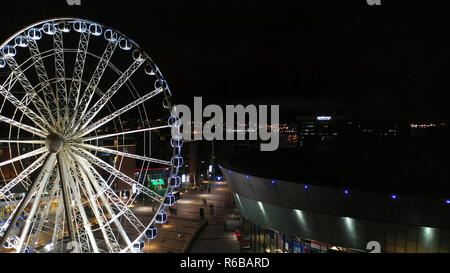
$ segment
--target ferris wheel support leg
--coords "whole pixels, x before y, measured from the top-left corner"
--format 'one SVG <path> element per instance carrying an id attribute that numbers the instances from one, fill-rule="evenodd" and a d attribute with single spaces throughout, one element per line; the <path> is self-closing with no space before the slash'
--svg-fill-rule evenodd
<path id="1" fill-rule="evenodd" d="M 49 181 L 49 177 L 55 165 L 56 159 L 56 154 L 51 154 L 49 159 L 42 170 L 37 179 L 36 179 L 39 184 L 39 188 L 36 194 L 32 207 L 28 216 L 25 222 L 25 225 L 21 233 L 16 251 L 19 253 L 21 252 L 25 239 L 26 235 L 27 235 L 32 223 L 34 217 L 39 206 L 41 199 L 43 193 L 46 188 Z"/>
<path id="2" fill-rule="evenodd" d="M 89 169 L 89 166 L 86 166 L 83 161 L 77 161 L 79 162 L 83 172 L 87 175 L 93 187 L 98 193 L 101 200 L 107 211 L 110 215 L 111 219 L 115 217 L 115 214 L 107 199 L 104 195 L 97 181 L 94 176 Z M 127 246 L 131 245 L 131 242 L 123 227 L 119 222 L 118 219 L 114 220 L 114 224 L 118 231 L 121 236 L 127 245 Z"/>
<path id="3" fill-rule="evenodd" d="M 73 172 L 73 178 L 75 179 L 70 179 L 72 183 L 70 183 L 70 185 L 75 196 L 75 202 L 77 206 L 82 219 L 84 230 L 87 234 L 89 241 L 94 253 L 98 253 L 99 251 L 94 236 L 92 232 L 91 225 L 88 218 L 83 205 L 81 201 L 81 196 L 78 183 L 76 183 L 76 172 L 73 168 L 69 167 L 74 165 L 72 164 L 66 164 L 66 167 L 68 171 L 72 170 Z M 66 155 L 64 156 L 67 160 L 66 159 L 65 163 L 68 163 L 70 159 Z"/>
<path id="4" fill-rule="evenodd" d="M 107 219 L 106 216 L 101 213 L 98 207 L 96 198 L 92 188 L 87 177 L 84 173 L 80 171 L 79 166 L 75 166 L 76 173 L 82 177 L 82 180 L 78 179 L 77 176 L 74 177 L 76 181 L 84 191 L 85 195 L 87 195 L 89 203 L 90 203 L 95 217 L 100 228 L 104 239 L 107 246 L 110 252 L 114 252 L 114 248 L 109 240 L 113 239 L 118 248 L 119 245 L 115 239 L 112 230 L 109 230 L 109 235 L 104 226 L 104 219 Z"/>
<path id="5" fill-rule="evenodd" d="M 21 202 L 13 217 L 12 218 L 11 222 L 9 225 L 0 241 L 0 248 L 4 248 L 3 247 L 6 241 L 11 233 L 13 227 L 15 227 L 19 219 L 21 214 L 22 214 L 32 197 L 34 193 L 39 185 L 39 179 L 36 179 L 32 184 L 27 193 L 25 197 Z M 47 161 L 46 166 L 48 162 L 49 164 L 50 158 L 47 158 Z"/>
<path id="6" fill-rule="evenodd" d="M 74 226 L 72 219 L 71 204 L 69 196 L 70 196 L 69 189 L 69 187 L 66 175 L 67 175 L 66 170 L 63 163 L 63 159 L 61 154 L 58 154 L 58 164 L 61 181 L 61 186 L 64 205 L 65 219 L 66 221 L 70 239 L 72 242 L 76 242 L 76 238 Z"/>
<path id="7" fill-rule="evenodd" d="M 47 203 L 41 214 L 39 222 L 34 230 L 35 230 L 35 233 L 31 239 L 31 246 L 34 248 L 37 244 L 39 240 L 42 229 L 44 226 L 45 220 L 47 219 L 49 212 L 51 208 L 51 204 L 55 198 L 58 188 L 59 190 L 59 185 L 60 177 L 58 171 L 56 171 L 56 177 L 54 178 L 52 187 L 49 196 Z"/>
<path id="8" fill-rule="evenodd" d="M 55 222 L 53 234 L 52 239 L 52 244 L 55 248 L 55 250 L 60 250 L 58 251 L 63 252 L 62 246 L 63 248 L 63 246 L 62 242 L 64 238 L 64 221 L 65 223 L 64 214 L 64 203 L 60 201 L 58 205 L 55 218 Z M 60 198 L 62 197 L 62 193 L 58 192 L 58 197 Z M 58 240 L 61 240 L 61 245 L 57 245 Z M 56 248 L 59 247 L 59 249 Z"/>

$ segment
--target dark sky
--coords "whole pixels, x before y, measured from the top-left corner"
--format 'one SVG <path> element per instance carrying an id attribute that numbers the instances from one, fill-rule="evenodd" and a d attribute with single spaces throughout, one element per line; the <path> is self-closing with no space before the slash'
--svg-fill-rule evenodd
<path id="1" fill-rule="evenodd" d="M 382 7 L 368 6 L 365 0 L 335 0 L 283 1 L 253 0 L 153 1 L 131 0 L 124 1 L 82 0 L 82 7 L 69 7 L 65 0 L 41 1 L 14 0 L 2 3 L 1 29 L 0 36 L 2 41 L 20 28 L 36 21 L 52 17 L 75 16 L 109 25 L 127 34 L 145 49 L 159 66 L 170 85 L 177 103 L 191 104 L 194 96 L 203 96 L 206 104 L 280 104 L 283 117 L 321 114 L 386 117 L 408 117 L 422 119 L 448 119 L 450 53 L 449 40 L 450 19 L 447 14 L 448 8 L 426 1 L 392 1 L 382 0 Z"/>

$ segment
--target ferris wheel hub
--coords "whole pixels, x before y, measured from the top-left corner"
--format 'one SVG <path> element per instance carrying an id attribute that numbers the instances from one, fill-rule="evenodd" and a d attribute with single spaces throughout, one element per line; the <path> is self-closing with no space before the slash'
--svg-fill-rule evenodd
<path id="1" fill-rule="evenodd" d="M 56 134 L 51 134 L 47 136 L 46 141 L 46 146 L 49 152 L 52 153 L 58 153 L 62 149 L 64 142 L 62 137 Z"/>
<path id="2" fill-rule="evenodd" d="M 0 195 L 11 208 L 7 216 L 8 224 L 0 227 L 0 254 L 5 249 L 29 253 L 71 253 L 106 252 L 131 253 L 150 251 L 149 240 L 154 240 L 163 224 L 167 223 L 167 208 L 175 204 L 176 200 L 172 192 L 181 185 L 180 168 L 184 166 L 181 154 L 183 142 L 180 130 L 181 125 L 167 82 L 156 65 L 140 46 L 123 33 L 98 23 L 76 18 L 55 18 L 35 23 L 22 29 L 0 44 L 0 74 L 5 75 L 0 83 L 0 122 L 9 125 L 9 138 L 0 142 L 17 145 L 17 153 L 9 152 L 9 158 L 1 159 L 0 166 L 21 164 L 20 172 L 15 169 L 16 176 L 0 189 Z M 153 164 L 161 165 L 164 175 L 158 190 L 145 185 Z M 139 216 L 131 208 L 141 193 L 144 197 L 145 205 L 154 207 L 153 214 Z M 138 174 L 129 176 L 127 162 L 141 162 L 141 170 Z M 130 191 L 129 197 L 123 198 L 117 194 L 116 182 L 122 184 L 120 190 Z M 160 158 L 151 157 L 154 144 L 161 146 Z M 19 190 L 25 189 L 25 199 L 10 198 Z M 166 140 L 152 137 L 153 130 L 165 138 L 170 134 L 171 138 Z M 150 113 L 147 108 L 157 106 L 157 102 L 163 102 Z M 133 149 L 127 149 L 129 141 L 133 143 Z M 154 114 L 170 118 L 165 121 Z M 16 226 L 21 226 L 20 232 L 15 230 Z M 1 171 L 0 178 L 7 179 Z M 57 207 L 52 206 L 56 200 Z"/>

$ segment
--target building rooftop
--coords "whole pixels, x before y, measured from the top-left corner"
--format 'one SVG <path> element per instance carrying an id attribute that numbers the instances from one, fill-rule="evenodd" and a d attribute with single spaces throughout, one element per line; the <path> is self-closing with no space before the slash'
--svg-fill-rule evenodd
<path id="1" fill-rule="evenodd" d="M 250 175 L 272 179 L 316 185 L 381 192 L 396 193 L 406 193 L 416 195 L 449 198 L 450 194 L 450 144 L 447 138 L 442 136 L 425 137 L 372 137 L 353 139 L 333 137 L 317 147 L 306 148 L 298 150 L 279 150 L 275 152 L 263 152 L 255 151 L 236 153 L 222 158 L 223 165 Z"/>

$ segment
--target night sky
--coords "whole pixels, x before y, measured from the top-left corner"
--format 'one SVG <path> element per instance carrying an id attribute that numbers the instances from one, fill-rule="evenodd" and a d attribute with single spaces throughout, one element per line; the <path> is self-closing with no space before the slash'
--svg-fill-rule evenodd
<path id="1" fill-rule="evenodd" d="M 382 6 L 368 6 L 365 0 L 331 1 L 318 0 L 302 1 L 233 0 L 223 1 L 153 1 L 131 0 L 126 1 L 82 0 L 82 7 L 69 7 L 65 0 L 41 1 L 14 0 L 2 3 L 0 39 L 4 40 L 19 29 L 36 21 L 53 17 L 76 16 L 109 25 L 128 35 L 144 48 L 158 65 L 169 83 L 174 94 L 176 103 L 192 104 L 194 96 L 202 96 L 207 104 L 280 104 L 282 117 L 286 120 L 301 115 L 347 115 L 357 118 L 371 117 L 394 118 L 402 117 L 423 120 L 448 120 L 450 51 L 449 42 L 450 19 L 446 7 L 424 1 L 382 1 Z"/>

